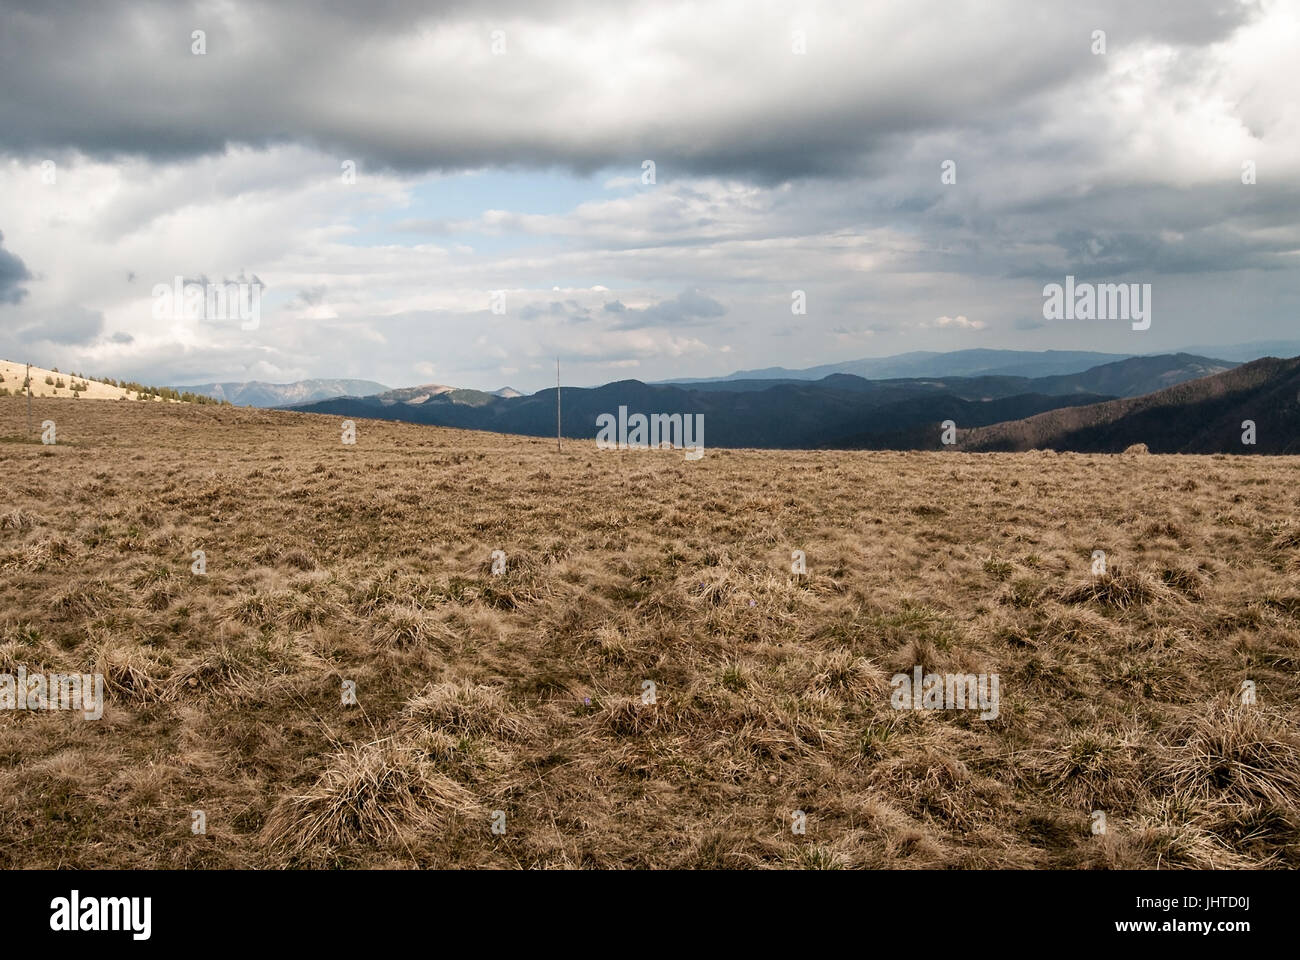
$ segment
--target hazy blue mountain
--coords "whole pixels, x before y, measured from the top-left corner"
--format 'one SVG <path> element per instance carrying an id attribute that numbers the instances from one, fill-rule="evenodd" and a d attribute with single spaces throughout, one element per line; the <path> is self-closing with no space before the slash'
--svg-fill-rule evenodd
<path id="1" fill-rule="evenodd" d="M 1156 354 L 1112 354 L 1083 351 L 1034 351 L 975 349 L 944 353 L 921 351 L 886 357 L 853 360 L 801 369 L 778 367 L 738 371 L 718 378 L 679 378 L 658 382 L 665 384 L 689 385 L 697 389 L 755 389 L 766 383 L 818 380 L 835 373 L 848 373 L 868 379 L 888 379 L 926 377 L 1016 376 L 1030 378 L 1070 375 L 1129 358 L 1193 355 L 1237 364 L 1269 356 L 1300 356 L 1300 340 L 1294 341 L 1262 341 L 1221 346 L 1194 346 L 1175 352 Z"/>
<path id="2" fill-rule="evenodd" d="M 1184 348 L 1183 352 L 1216 357 L 1227 360 L 1243 363 L 1267 357 L 1292 357 L 1300 355 L 1300 340 L 1268 340 L 1217 346 L 1195 346 Z"/>
<path id="3" fill-rule="evenodd" d="M 891 379 L 915 377 L 942 377 L 990 375 L 1036 377 L 1077 373 L 1098 365 L 1128 358 L 1135 354 L 1115 354 L 1084 351 L 1029 351 L 986 349 L 971 349 L 944 353 L 924 351 L 906 353 L 888 357 L 859 359 L 801 369 L 777 367 L 740 371 L 718 378 L 677 379 L 663 382 L 682 384 L 743 380 L 819 380 L 834 373 L 846 373 L 869 379 Z"/>
<path id="4" fill-rule="evenodd" d="M 963 390 L 969 395 L 989 398 L 1017 393 L 1038 393 L 1048 395 L 1090 394 L 1123 397 L 1152 392 L 1177 383 L 1221 372 L 1234 367 L 1234 363 L 1186 354 L 1133 357 L 1093 367 L 1081 372 L 1032 378 L 1002 374 L 994 374 L 966 377 L 867 379 L 839 372 L 811 382 L 847 390 L 862 391 L 885 389 L 884 384 L 924 383 L 953 385 L 958 379 L 964 381 Z M 802 379 L 737 379 L 676 384 L 700 392 L 720 391 L 739 392 L 770 389 L 775 386 L 810 382 Z"/>
<path id="5" fill-rule="evenodd" d="M 214 383 L 175 387 L 243 406 L 273 407 L 315 402 L 337 396 L 362 396 L 376 394 L 390 389 L 383 384 L 366 380 L 340 379 L 311 379 L 290 383 L 279 384 L 257 381 Z"/>

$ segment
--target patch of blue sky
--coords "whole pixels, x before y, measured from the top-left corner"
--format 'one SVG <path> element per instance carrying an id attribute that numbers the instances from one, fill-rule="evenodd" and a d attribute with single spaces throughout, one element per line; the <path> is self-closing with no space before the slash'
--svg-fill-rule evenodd
<path id="1" fill-rule="evenodd" d="M 343 241 L 353 246 L 414 245 L 429 243 L 444 246 L 467 244 L 477 253 L 493 255 L 548 242 L 547 236 L 511 231 L 469 229 L 448 232 L 447 225 L 453 222 L 474 222 L 490 210 L 525 215 L 564 215 L 588 201 L 608 199 L 640 188 L 639 183 L 606 189 L 605 183 L 618 176 L 631 176 L 627 171 L 601 171 L 584 177 L 565 170 L 515 172 L 495 169 L 431 177 L 415 185 L 410 192 L 410 203 L 356 224 L 357 230 Z"/>

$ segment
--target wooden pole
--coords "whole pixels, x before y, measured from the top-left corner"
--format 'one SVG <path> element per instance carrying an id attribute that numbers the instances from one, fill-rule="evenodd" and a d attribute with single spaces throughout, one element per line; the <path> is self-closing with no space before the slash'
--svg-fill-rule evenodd
<path id="1" fill-rule="evenodd" d="M 556 398 L 557 404 L 557 453 L 561 453 L 561 411 L 560 388 L 560 381 L 559 360 L 557 355 L 556 362 L 557 388 L 557 394 Z"/>
<path id="2" fill-rule="evenodd" d="M 26 382 L 28 398 L 27 409 L 28 429 L 29 437 L 32 433 L 32 418 L 31 401 L 32 395 L 30 369 L 31 371 L 30 363 L 26 363 Z"/>

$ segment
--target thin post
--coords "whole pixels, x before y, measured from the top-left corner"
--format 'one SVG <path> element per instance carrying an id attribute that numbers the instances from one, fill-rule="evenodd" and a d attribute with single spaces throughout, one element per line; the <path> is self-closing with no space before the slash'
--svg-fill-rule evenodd
<path id="1" fill-rule="evenodd" d="M 557 453 L 561 453 L 561 411 L 560 388 L 560 380 L 559 359 L 557 355 L 556 362 L 557 391 L 556 395 L 557 409 Z"/>
<path id="2" fill-rule="evenodd" d="M 32 392 L 31 388 L 30 363 L 26 363 L 27 406 L 28 434 L 32 435 L 32 417 L 31 404 Z"/>

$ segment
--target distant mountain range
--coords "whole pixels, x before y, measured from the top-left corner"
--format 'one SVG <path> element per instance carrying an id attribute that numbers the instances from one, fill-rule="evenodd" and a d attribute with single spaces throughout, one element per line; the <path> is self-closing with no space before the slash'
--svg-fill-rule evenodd
<path id="1" fill-rule="evenodd" d="M 523 395 L 509 386 L 490 393 L 434 384 L 394 389 L 373 381 L 349 379 L 311 379 L 291 383 L 277 384 L 259 381 L 203 384 L 176 388 L 230 402 L 236 405 L 259 407 L 291 407 L 337 397 L 378 397 L 387 402 L 421 402 L 431 396 L 454 393 L 460 402 L 483 402 L 494 397 L 517 397 Z"/>
<path id="2" fill-rule="evenodd" d="M 254 381 L 201 384 L 174 388 L 225 400 L 235 405 L 261 407 L 275 407 L 314 402 L 332 397 L 349 395 L 362 396 L 380 393 L 390 388 L 382 384 L 366 380 L 338 379 L 311 379 L 283 384 Z"/>
<path id="3" fill-rule="evenodd" d="M 911 352 L 887 357 L 859 359 L 801 369 L 777 367 L 740 371 L 718 378 L 691 378 L 660 381 L 665 384 L 690 384 L 694 386 L 731 381 L 784 380 L 819 380 L 833 374 L 848 374 L 868 379 L 893 379 L 923 377 L 1017 376 L 1036 377 L 1076 373 L 1099 365 L 1127 359 L 1134 354 L 1113 354 L 1083 351 L 1031 351 L 984 349 L 970 349 L 945 353 L 925 351 Z"/>
<path id="4" fill-rule="evenodd" d="M 1231 369 L 1236 363 L 1185 354 L 1173 354 L 1148 357 L 1133 357 L 1092 367 L 1078 373 L 1030 377 L 1001 374 L 983 374 L 960 377 L 975 383 L 983 379 L 996 383 L 996 391 L 1003 391 L 1017 386 L 1025 391 L 1057 395 L 1089 393 L 1113 396 L 1136 396 L 1181 382 Z M 720 391 L 741 392 L 768 389 L 776 385 L 805 384 L 810 381 L 799 378 L 788 379 L 740 379 L 662 384 L 679 386 L 695 391 Z M 819 380 L 846 385 L 850 381 L 832 381 L 833 377 L 852 376 L 847 374 L 832 374 Z M 866 380 L 870 383 L 892 383 L 904 380 Z M 957 379 L 951 376 L 937 379 Z"/>
<path id="5" fill-rule="evenodd" d="M 1262 341 L 1224 346 L 1190 348 L 1175 354 L 1145 355 L 1056 350 L 1040 351 L 973 349 L 945 353 L 921 351 L 887 357 L 859 359 L 801 369 L 777 367 L 735 372 L 718 378 L 685 378 L 653 382 L 653 386 L 678 386 L 700 391 L 760 391 L 776 385 L 819 381 L 839 373 L 871 380 L 896 380 L 926 378 L 1012 377 L 1026 379 L 1065 377 L 1130 359 L 1191 356 L 1203 359 L 1204 368 L 1190 375 L 1205 376 L 1239 363 L 1267 356 L 1292 356 L 1300 354 L 1300 341 Z M 381 397 L 383 401 L 395 403 L 423 402 L 422 398 L 452 394 L 452 401 L 470 404 L 487 404 L 492 397 L 509 399 L 523 396 L 522 392 L 506 386 L 494 391 L 480 391 L 439 384 L 428 384 L 392 389 L 374 381 L 346 379 L 314 379 L 281 384 L 258 381 L 213 383 L 174 387 L 244 406 L 283 407 L 314 403 L 336 397 Z M 1135 384 L 1097 382 L 1077 389 L 1128 397 L 1190 378 L 1175 371 L 1167 382 L 1150 384 L 1140 374 Z M 1060 392 L 1057 386 L 1047 385 L 1051 394 Z"/>
<path id="6" fill-rule="evenodd" d="M 852 360 L 800 369 L 778 367 L 738 371 L 722 377 L 706 378 L 680 378 L 657 382 L 667 384 L 690 385 L 696 389 L 730 389 L 733 382 L 818 380 L 835 373 L 846 373 L 869 379 L 963 376 L 1017 376 L 1033 378 L 1076 373 L 1101 365 L 1140 356 L 1153 357 L 1160 354 L 1116 354 L 1081 351 L 1032 351 L 989 349 L 971 349 L 942 353 L 919 351 L 884 357 Z M 1240 363 L 1268 356 L 1285 357 L 1300 354 L 1300 340 L 1294 341 L 1262 341 L 1229 345 L 1188 347 L 1176 352 Z"/>
<path id="7" fill-rule="evenodd" d="M 1231 453 L 1300 454 L 1300 356 L 1291 359 L 1263 358 L 1213 376 L 1186 382 L 1143 396 L 1050 411 L 1016 421 L 981 426 L 963 435 L 959 430 L 957 449 L 968 451 L 1015 451 L 1043 448 L 1084 452 L 1121 452 L 1132 444 L 1145 443 L 1152 453 Z M 1255 445 L 1242 443 L 1244 421 L 1254 421 Z"/>
<path id="8" fill-rule="evenodd" d="M 1046 449 L 1115 453 L 1141 442 L 1153 452 L 1300 453 L 1300 359 L 1259 358 L 1245 364 L 1192 353 L 1126 357 L 1081 351 L 966 350 L 948 354 L 918 353 L 798 370 L 743 371 L 717 380 L 652 383 L 628 380 L 596 387 L 563 389 L 562 431 L 567 438 L 594 439 L 597 416 L 626 407 L 630 413 L 704 414 L 706 447 L 885 449 L 942 449 L 940 423 L 950 419 L 958 425 L 958 450 L 977 452 Z M 433 384 L 394 389 L 366 380 L 308 380 L 290 384 L 216 383 L 181 388 L 238 404 L 285 408 L 357 418 L 374 418 L 547 437 L 555 433 L 555 391 L 550 388 L 528 396 L 508 387 L 490 392 Z M 1242 421 L 1255 422 L 1256 445 L 1241 444 Z M 867 376 L 839 369 L 913 372 L 910 376 Z M 1261 344 L 1216 349 L 1237 356 L 1250 356 Z M 1277 342 L 1300 353 L 1300 343 Z M 1106 361 L 1071 369 L 1101 357 Z"/>
<path id="9" fill-rule="evenodd" d="M 925 448 L 935 445 L 938 423 L 951 418 L 964 429 L 1023 419 L 1048 411 L 1143 394 L 1232 368 L 1232 364 L 1199 356 L 1177 355 L 1129 358 L 1076 373 L 1033 378 L 1007 375 L 930 377 L 871 380 L 840 372 L 815 380 L 733 382 L 729 388 L 652 384 L 631 380 L 590 388 L 563 388 L 562 399 L 563 433 L 572 438 L 595 438 L 597 416 L 626 407 L 631 412 L 705 415 L 705 446 L 775 448 Z M 555 397 L 553 388 L 528 396 L 507 396 L 429 386 L 364 397 L 338 397 L 294 407 L 303 410 L 355 418 L 376 418 L 538 436 L 555 434 Z"/>

